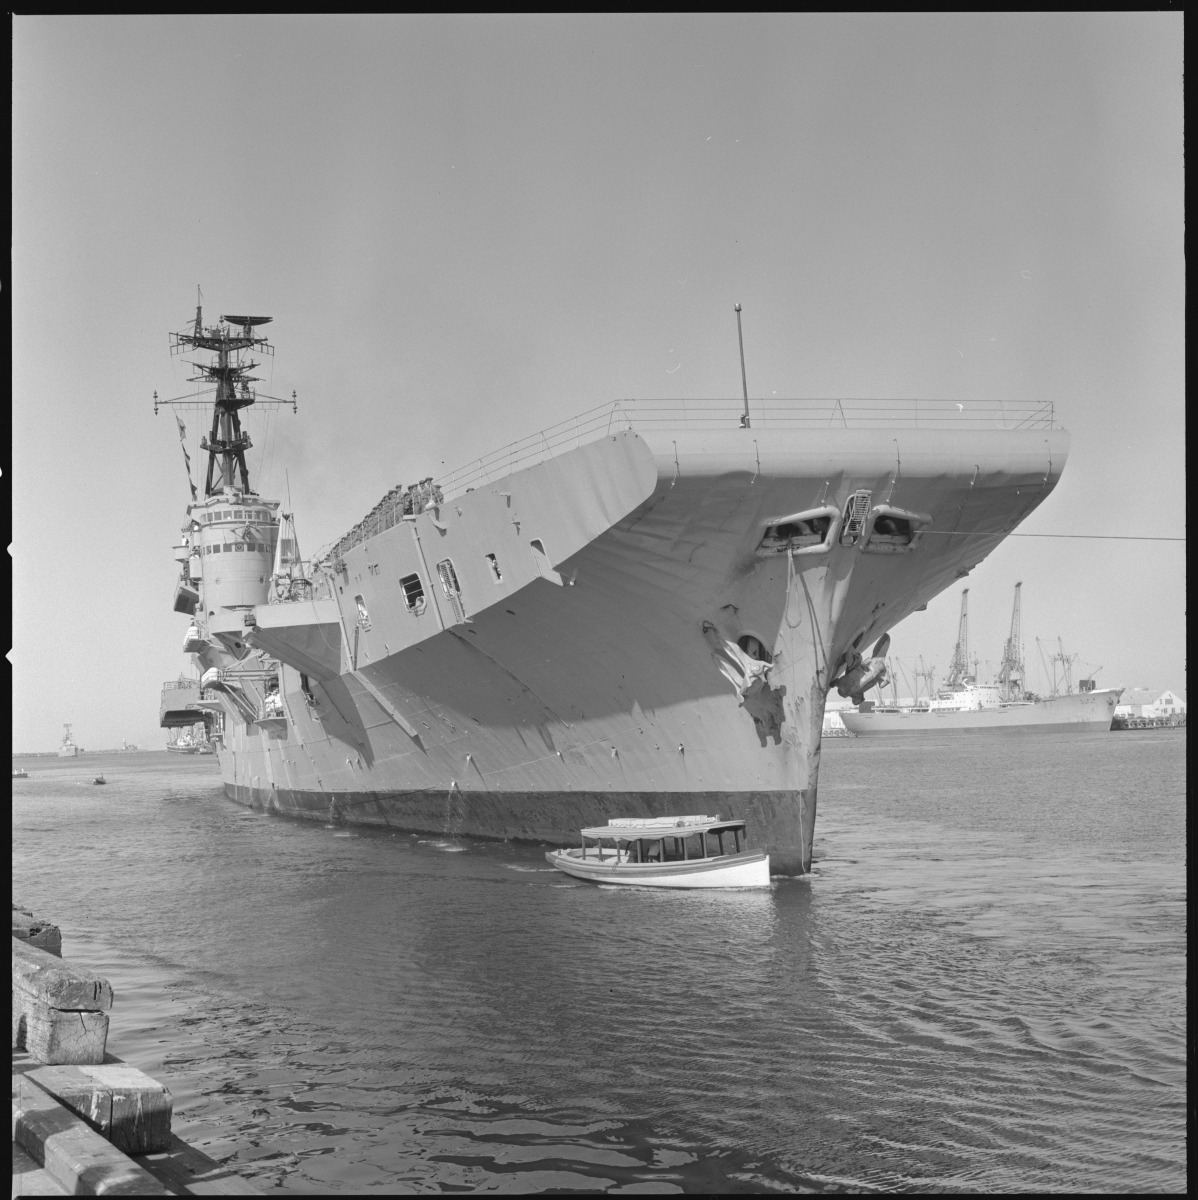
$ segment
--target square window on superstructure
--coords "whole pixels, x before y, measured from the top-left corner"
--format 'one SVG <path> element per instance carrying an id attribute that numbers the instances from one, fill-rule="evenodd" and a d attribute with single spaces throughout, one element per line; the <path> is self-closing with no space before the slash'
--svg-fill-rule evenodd
<path id="1" fill-rule="evenodd" d="M 422 582 L 417 574 L 411 574 L 400 579 L 400 585 L 403 592 L 405 604 L 408 610 L 418 614 L 423 610 L 426 602 Z"/>

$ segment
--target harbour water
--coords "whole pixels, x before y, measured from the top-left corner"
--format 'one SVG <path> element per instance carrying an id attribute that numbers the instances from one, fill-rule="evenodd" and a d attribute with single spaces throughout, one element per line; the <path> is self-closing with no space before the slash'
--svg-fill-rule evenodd
<path id="1" fill-rule="evenodd" d="M 117 991 L 109 1048 L 166 1083 L 175 1096 L 175 1131 L 264 1187 L 296 1192 L 916 1190 L 1185 1191 L 1185 732 L 1167 730 L 1131 738 L 1105 734 L 932 741 L 838 739 L 824 743 L 814 873 L 756 893 L 637 892 L 578 883 L 549 869 L 539 848 L 456 838 L 451 811 L 440 835 L 367 832 L 254 815 L 224 799 L 214 761 L 154 753 L 13 761 L 30 775 L 13 783 L 14 897 L 62 926 L 65 955 L 109 977 Z"/>

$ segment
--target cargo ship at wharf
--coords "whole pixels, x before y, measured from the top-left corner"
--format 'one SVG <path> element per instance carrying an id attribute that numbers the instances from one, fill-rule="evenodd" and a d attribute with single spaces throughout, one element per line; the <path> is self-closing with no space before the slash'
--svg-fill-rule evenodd
<path id="1" fill-rule="evenodd" d="M 200 353 L 196 379 L 213 388 L 204 492 L 195 489 L 175 557 L 182 567 L 173 607 L 191 620 L 182 649 L 194 656 L 200 679 L 163 689 L 161 724 L 168 728 L 206 723 L 228 795 L 247 806 L 329 822 L 563 845 L 609 819 L 701 812 L 747 821 L 776 874 L 810 870 L 823 714 L 829 688 L 860 695 L 872 685 L 869 647 L 890 628 L 969 572 L 1053 490 L 1065 463 L 1069 441 L 1048 405 L 889 400 L 779 401 L 620 401 L 518 441 L 443 478 L 390 489 L 369 515 L 312 562 L 301 557 L 292 514 L 251 487 L 241 415 L 255 403 L 292 404 L 254 391 L 256 356 L 274 352 L 260 332 L 268 317 L 226 316 L 207 326 L 198 306 L 194 326 L 172 336 L 172 353 Z"/>
<path id="2" fill-rule="evenodd" d="M 968 587 L 962 592 L 957 641 L 944 685 L 925 701 L 903 706 L 866 701 L 839 714 L 847 732 L 854 736 L 1013 733 L 1087 733 L 1111 731 L 1122 688 L 1098 689 L 1093 678 L 1080 679 L 1074 693 L 1071 670 L 1076 656 L 1067 655 L 1062 647 L 1052 658 L 1052 694 L 1043 698 L 1025 689 L 1026 673 L 1021 635 L 1021 582 L 1015 585 L 1011 627 L 995 682 L 978 682 L 976 661 L 970 662 L 968 624 Z M 1058 691 L 1057 664 L 1062 668 L 1063 691 Z"/>

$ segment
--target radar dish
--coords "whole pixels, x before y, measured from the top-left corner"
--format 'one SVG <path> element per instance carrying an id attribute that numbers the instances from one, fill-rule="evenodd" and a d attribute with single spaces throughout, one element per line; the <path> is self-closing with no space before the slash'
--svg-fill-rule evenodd
<path id="1" fill-rule="evenodd" d="M 231 324 L 243 326 L 255 326 L 271 322 L 272 318 L 267 316 L 222 315 L 221 319 Z"/>

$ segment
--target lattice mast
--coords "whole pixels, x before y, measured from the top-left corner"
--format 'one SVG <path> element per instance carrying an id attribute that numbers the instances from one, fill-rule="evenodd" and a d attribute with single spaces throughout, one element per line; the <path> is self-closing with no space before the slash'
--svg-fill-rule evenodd
<path id="1" fill-rule="evenodd" d="M 970 671 L 968 641 L 968 600 L 969 588 L 962 591 L 958 636 L 952 659 L 949 665 L 945 685 L 948 689 L 958 689 L 970 679 Z"/>
<path id="2" fill-rule="evenodd" d="M 1022 585 L 1021 581 L 1015 584 L 1014 597 L 1010 633 L 1005 645 L 999 672 L 999 680 L 1003 698 L 1007 700 L 1022 700 L 1025 686 L 1025 669 L 1021 636 L 1021 589 Z"/>
<path id="3" fill-rule="evenodd" d="M 252 446 L 248 433 L 241 427 L 240 411 L 258 403 L 291 403 L 294 411 L 296 404 L 294 392 L 290 401 L 258 394 L 250 385 L 261 380 L 251 373 L 260 364 L 251 354 L 273 356 L 274 349 L 265 338 L 256 333 L 257 327 L 269 323 L 273 318 L 266 316 L 222 315 L 217 325 L 204 326 L 201 302 L 197 302 L 194 324 L 190 330 L 171 334 L 171 355 L 199 350 L 214 353 L 214 360 L 190 362 L 200 372 L 189 381 L 214 385 L 215 391 L 210 434 L 201 440 L 201 447 L 208 455 L 204 499 L 240 488 L 243 493 L 253 495 L 245 454 Z M 155 393 L 155 413 L 162 406 L 193 406 L 196 399 L 195 395 L 160 401 Z"/>

